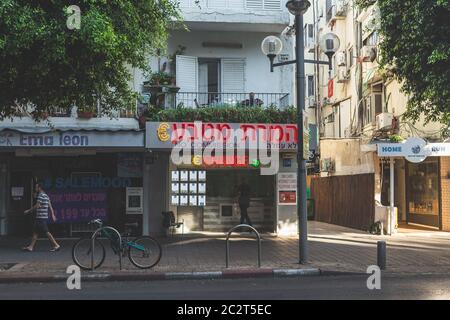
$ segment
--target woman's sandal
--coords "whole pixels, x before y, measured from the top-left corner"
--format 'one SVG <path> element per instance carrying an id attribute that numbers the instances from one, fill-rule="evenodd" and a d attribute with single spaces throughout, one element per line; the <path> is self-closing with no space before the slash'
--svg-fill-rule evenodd
<path id="1" fill-rule="evenodd" d="M 33 250 L 27 247 L 23 247 L 22 250 L 23 251 L 28 252 L 32 252 Z"/>

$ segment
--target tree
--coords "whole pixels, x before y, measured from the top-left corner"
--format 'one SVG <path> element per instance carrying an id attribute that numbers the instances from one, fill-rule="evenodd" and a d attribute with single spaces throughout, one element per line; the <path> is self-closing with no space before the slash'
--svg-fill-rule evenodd
<path id="1" fill-rule="evenodd" d="M 380 32 L 383 39 L 380 46 L 383 66 L 390 65 L 395 76 L 403 85 L 402 90 L 410 96 L 405 116 L 415 122 L 424 114 L 426 122 L 433 121 L 439 121 L 450 125 L 450 0 L 378 0 L 381 16 L 381 28 Z M 359 0 L 359 2 L 367 2 L 367 0 Z"/>
<path id="2" fill-rule="evenodd" d="M 113 110 L 128 108 L 133 105 L 135 96 L 128 84 L 130 77 L 130 67 L 136 67 L 148 72 L 148 58 L 158 49 L 166 47 L 167 31 L 171 24 L 180 20 L 178 5 L 172 0 L 79 0 L 75 1 L 59 0 L 1 0 L 0 5 L 0 120 L 14 115 L 18 112 L 18 107 L 26 105 L 35 105 L 32 114 L 35 118 L 40 118 L 52 107 L 71 108 L 74 104 L 81 107 L 94 106 L 99 100 L 106 115 Z M 80 26 L 75 25 L 77 11 L 72 9 L 74 3 L 80 10 Z"/>

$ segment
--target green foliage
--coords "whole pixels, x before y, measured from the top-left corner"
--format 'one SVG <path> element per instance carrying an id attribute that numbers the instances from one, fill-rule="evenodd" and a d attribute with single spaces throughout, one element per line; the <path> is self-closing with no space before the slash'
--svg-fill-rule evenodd
<path id="1" fill-rule="evenodd" d="M 393 74 L 403 85 L 402 90 L 409 95 L 408 109 L 405 116 L 413 121 L 417 121 L 424 114 L 426 122 L 433 121 L 440 121 L 450 125 L 450 1 L 446 0 L 378 0 L 381 16 L 381 34 L 383 38 L 381 45 L 383 65 L 392 65 Z"/>
<path id="2" fill-rule="evenodd" d="M 166 121 L 170 122 L 185 121 L 190 122 L 194 121 L 213 122 L 244 123 L 296 123 L 297 112 L 295 107 L 291 106 L 284 109 L 280 110 L 273 106 L 268 108 L 248 107 L 211 108 L 190 108 L 180 107 L 173 109 L 160 109 L 152 107 L 148 109 L 145 115 L 148 121 Z"/>
<path id="3" fill-rule="evenodd" d="M 31 102 L 37 107 L 34 116 L 38 118 L 52 106 L 64 107 L 68 108 L 72 105 L 94 105 L 99 97 L 104 111 L 108 114 L 114 109 L 122 109 L 133 104 L 135 95 L 128 86 L 130 66 L 148 70 L 148 56 L 154 54 L 158 48 L 165 48 L 167 38 L 167 28 L 181 17 L 175 0 L 80 0 L 73 3 L 81 8 L 81 29 L 68 30 L 66 23 L 70 15 L 66 10 L 71 1 L 58 1 L 0 0 L 0 119 L 14 115 L 17 111 L 16 104 L 23 105 Z"/>
<path id="4" fill-rule="evenodd" d="M 162 71 L 157 72 L 151 73 L 150 78 L 149 80 L 150 84 L 157 84 L 166 85 L 171 83 L 172 77 L 169 73 Z"/>
<path id="5" fill-rule="evenodd" d="M 390 136 L 389 137 L 390 142 L 397 143 L 404 141 L 404 138 L 402 136 L 395 134 Z"/>
<path id="6" fill-rule="evenodd" d="M 374 4 L 377 1 L 375 0 L 354 0 L 354 4 L 362 9 L 367 8 Z"/>

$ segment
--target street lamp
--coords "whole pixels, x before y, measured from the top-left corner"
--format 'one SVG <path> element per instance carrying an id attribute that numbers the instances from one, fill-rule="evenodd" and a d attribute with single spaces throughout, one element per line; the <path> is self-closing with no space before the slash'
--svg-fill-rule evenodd
<path id="1" fill-rule="evenodd" d="M 331 76 L 332 64 L 332 58 L 335 53 L 336 53 L 340 46 L 340 41 L 338 37 L 333 33 L 327 33 L 320 39 L 319 46 L 322 52 L 326 55 L 327 55 L 329 62 L 329 76 Z"/>
<path id="2" fill-rule="evenodd" d="M 323 43 L 322 51 L 328 56 L 328 61 L 304 60 L 303 14 L 310 8 L 310 2 L 307 0 L 290 0 L 285 4 L 289 12 L 295 16 L 295 23 L 296 45 L 295 49 L 296 59 L 278 63 L 274 63 L 274 58 L 282 51 L 282 43 L 280 39 L 274 36 L 266 37 L 263 41 L 261 46 L 263 53 L 269 58 L 271 73 L 275 67 L 296 63 L 296 91 L 297 117 L 297 126 L 298 130 L 297 143 L 297 160 L 298 164 L 297 175 L 297 182 L 298 198 L 297 212 L 299 224 L 299 262 L 302 264 L 307 263 L 308 259 L 307 220 L 306 169 L 306 163 L 304 153 L 303 135 L 304 131 L 303 114 L 305 107 L 305 63 L 323 64 L 329 66 L 330 71 L 332 67 L 331 59 L 334 54 L 339 48 L 339 40 L 337 36 L 331 33 L 325 35 L 321 40 Z"/>

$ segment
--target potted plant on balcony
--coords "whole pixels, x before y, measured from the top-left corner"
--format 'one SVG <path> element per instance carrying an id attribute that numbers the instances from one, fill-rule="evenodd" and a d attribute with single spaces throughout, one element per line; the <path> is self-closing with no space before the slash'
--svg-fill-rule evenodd
<path id="1" fill-rule="evenodd" d="M 161 86 L 166 85 L 170 85 L 172 81 L 172 78 L 170 74 L 166 72 L 162 71 L 157 71 L 159 72 L 152 73 L 148 82 L 151 85 Z"/>
<path id="2" fill-rule="evenodd" d="M 83 119 L 89 119 L 95 116 L 95 107 L 91 106 L 89 106 L 83 105 L 85 106 L 77 106 L 77 117 Z"/>

